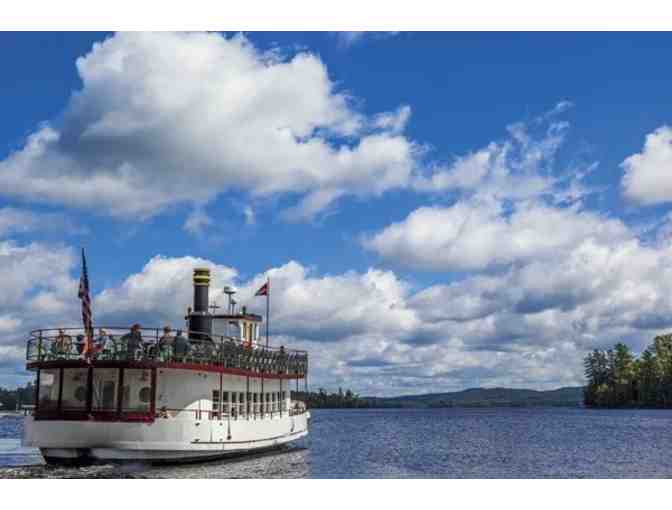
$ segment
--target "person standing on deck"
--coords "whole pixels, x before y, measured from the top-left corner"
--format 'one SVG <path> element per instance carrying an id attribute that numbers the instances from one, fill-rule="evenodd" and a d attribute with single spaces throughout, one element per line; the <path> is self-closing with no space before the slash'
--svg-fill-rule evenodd
<path id="1" fill-rule="evenodd" d="M 137 355 L 138 351 L 142 346 L 142 338 L 140 330 L 141 325 L 136 323 L 131 327 L 130 332 L 122 337 L 126 344 L 127 352 L 127 359 L 132 360 L 137 359 Z"/>
<path id="2" fill-rule="evenodd" d="M 163 336 L 159 339 L 158 344 L 158 356 L 161 361 L 168 361 L 172 358 L 172 354 L 174 341 L 174 337 L 170 335 L 171 330 L 171 326 L 165 326 L 163 330 Z"/>

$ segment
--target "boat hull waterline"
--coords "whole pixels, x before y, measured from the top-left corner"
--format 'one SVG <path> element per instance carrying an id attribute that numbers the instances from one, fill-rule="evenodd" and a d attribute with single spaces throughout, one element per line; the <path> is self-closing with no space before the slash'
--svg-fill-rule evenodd
<path id="1" fill-rule="evenodd" d="M 37 447 L 48 462 L 66 462 L 70 463 L 100 461 L 184 462 L 199 460 L 207 460 L 258 452 L 276 448 L 307 436 L 310 413 L 306 412 L 300 415 L 269 418 L 260 420 L 212 421 L 199 422 L 171 420 L 140 423 L 61 421 L 54 420 L 42 421 L 27 416 L 25 423 L 24 446 Z"/>

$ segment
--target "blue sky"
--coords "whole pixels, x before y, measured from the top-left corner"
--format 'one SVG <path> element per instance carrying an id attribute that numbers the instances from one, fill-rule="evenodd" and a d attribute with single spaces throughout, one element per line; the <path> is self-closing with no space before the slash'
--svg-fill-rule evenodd
<path id="1" fill-rule="evenodd" d="M 274 326 L 279 340 L 306 347 L 314 354 L 315 385 L 352 387 L 363 393 L 392 394 L 457 389 L 478 384 L 544 388 L 581 383 L 580 360 L 586 350 L 625 339 L 639 351 L 656 333 L 672 326 L 666 276 L 670 257 L 668 215 L 672 191 L 670 70 L 669 33 L 278 33 L 230 34 L 2 33 L 3 77 L 0 82 L 0 240 L 6 269 L 43 279 L 39 282 L 6 280 L 11 297 L 0 303 L 0 385 L 24 381 L 19 348 L 24 333 L 44 320 L 49 326 L 76 317 L 77 248 L 86 247 L 94 293 L 94 313 L 98 319 L 176 321 L 188 303 L 190 269 L 197 262 L 209 263 L 246 295 L 268 274 L 276 281 Z"/>

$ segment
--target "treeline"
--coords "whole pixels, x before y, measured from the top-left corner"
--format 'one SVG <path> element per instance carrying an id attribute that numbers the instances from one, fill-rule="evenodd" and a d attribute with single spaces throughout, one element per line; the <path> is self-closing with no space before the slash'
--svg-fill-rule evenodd
<path id="1" fill-rule="evenodd" d="M 292 397 L 305 402 L 308 408 L 362 408 L 371 407 L 371 403 L 368 400 L 360 398 L 360 396 L 348 389 L 344 392 L 340 387 L 337 393 L 327 393 L 324 389 L 320 388 L 317 392 L 292 392 Z"/>
<path id="2" fill-rule="evenodd" d="M 617 343 L 614 348 L 604 351 L 596 350 L 587 355 L 584 362 L 587 385 L 584 391 L 584 404 L 590 407 L 635 407 L 672 408 L 672 333 L 655 337 L 652 344 L 637 357 L 630 351 L 629 347 L 622 343 Z"/>
<path id="3" fill-rule="evenodd" d="M 28 382 L 26 386 L 17 388 L 13 390 L 2 388 L 0 388 L 0 410 L 5 411 L 12 411 L 16 409 L 18 404 L 22 405 L 33 404 L 35 389 L 32 382 Z"/>

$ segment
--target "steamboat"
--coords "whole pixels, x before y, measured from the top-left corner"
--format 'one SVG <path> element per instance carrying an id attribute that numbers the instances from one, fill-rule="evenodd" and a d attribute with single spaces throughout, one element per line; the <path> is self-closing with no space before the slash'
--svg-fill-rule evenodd
<path id="1" fill-rule="evenodd" d="M 227 313 L 215 314 L 216 308 L 209 306 L 210 270 L 196 267 L 193 273 L 194 294 L 193 307 L 187 308 L 185 332 L 166 328 L 132 328 L 96 327 L 100 341 L 91 354 L 73 339 L 82 338 L 87 332 L 81 328 L 44 329 L 31 332 L 27 345 L 27 368 L 36 374 L 36 406 L 25 421 L 24 445 L 39 448 L 47 463 L 80 463 L 100 461 L 132 461 L 165 462 L 196 461 L 254 452 L 278 447 L 307 435 L 310 415 L 303 402 L 292 399 L 292 390 L 298 391 L 301 383 L 307 386 L 308 354 L 304 351 L 267 346 L 260 341 L 261 316 L 247 311 L 246 306 L 237 311 L 230 288 Z"/>

